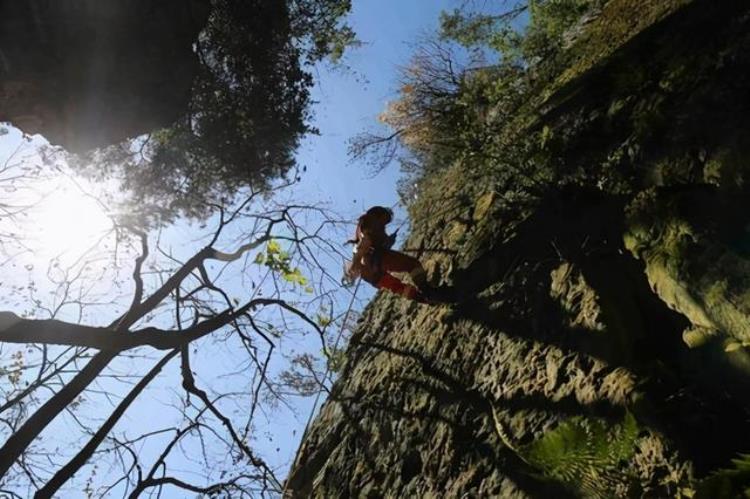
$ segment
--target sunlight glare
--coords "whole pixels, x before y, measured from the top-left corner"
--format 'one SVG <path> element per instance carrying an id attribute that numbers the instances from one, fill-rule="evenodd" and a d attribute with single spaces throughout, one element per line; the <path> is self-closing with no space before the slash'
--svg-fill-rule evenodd
<path id="1" fill-rule="evenodd" d="M 29 214 L 32 227 L 31 239 L 35 253 L 43 257 L 56 257 L 64 254 L 76 258 L 97 244 L 113 227 L 112 222 L 98 202 L 84 191 L 81 185 L 68 179 L 58 179 L 52 189 L 45 189 L 45 195 Z"/>

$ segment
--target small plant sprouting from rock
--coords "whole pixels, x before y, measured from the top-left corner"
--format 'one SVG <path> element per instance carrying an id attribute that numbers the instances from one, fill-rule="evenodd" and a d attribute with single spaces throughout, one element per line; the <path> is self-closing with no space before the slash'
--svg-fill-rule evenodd
<path id="1" fill-rule="evenodd" d="M 634 416 L 627 412 L 622 423 L 613 426 L 606 421 L 598 418 L 572 417 L 553 430 L 546 433 L 539 439 L 520 449 L 520 453 L 527 462 L 540 470 L 543 477 L 562 482 L 568 487 L 586 497 L 607 498 L 619 485 L 626 486 L 631 480 L 623 464 L 630 460 L 635 453 L 640 428 Z"/>

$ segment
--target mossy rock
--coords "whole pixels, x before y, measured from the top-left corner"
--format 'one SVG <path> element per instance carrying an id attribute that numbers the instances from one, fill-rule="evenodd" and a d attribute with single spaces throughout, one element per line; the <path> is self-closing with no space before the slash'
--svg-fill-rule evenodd
<path id="1" fill-rule="evenodd" d="M 645 263 L 648 280 L 656 294 L 671 308 L 685 315 L 695 327 L 719 331 L 740 341 L 750 341 L 750 261 L 735 252 L 695 220 L 691 220 L 690 211 L 695 211 L 697 206 L 710 211 L 711 206 L 705 202 L 705 190 L 695 191 L 685 190 L 676 192 L 651 190 L 638 197 L 629 209 L 628 226 L 624 239 L 625 247 Z"/>
<path id="2" fill-rule="evenodd" d="M 544 93 L 547 97 L 554 94 L 580 76 L 603 62 L 617 50 L 645 29 L 657 23 L 694 0 L 612 0 L 607 2 L 597 17 L 569 50 L 569 66 Z"/>
<path id="3" fill-rule="evenodd" d="M 494 202 L 496 197 L 494 192 L 486 193 L 479 198 L 476 203 L 473 212 L 472 217 L 475 222 L 479 222 L 485 219 L 489 214 Z"/>

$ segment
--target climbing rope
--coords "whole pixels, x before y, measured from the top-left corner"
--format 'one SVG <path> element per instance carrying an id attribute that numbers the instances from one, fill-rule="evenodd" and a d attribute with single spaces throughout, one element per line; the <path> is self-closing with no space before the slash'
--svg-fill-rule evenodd
<path id="1" fill-rule="evenodd" d="M 332 351 L 335 352 L 342 336 L 349 316 L 353 307 L 361 281 L 359 278 L 354 290 L 348 307 L 343 319 L 336 339 L 334 343 Z M 303 434 L 303 440 L 306 435 L 308 430 L 321 395 L 324 390 L 324 385 L 330 375 L 331 367 L 330 357 L 326 366 L 326 370 L 322 379 L 321 386 L 318 391 Z"/>
<path id="2" fill-rule="evenodd" d="M 292 467 L 296 466 L 299 458 L 299 454 L 302 445 L 307 435 L 322 394 L 325 389 L 325 384 L 331 372 L 331 358 L 327 357 L 326 369 L 315 398 L 313 406 L 309 414 L 300 442 L 300 446 L 294 459 Z M 344 316 L 337 336 L 331 351 L 335 352 L 345 329 L 348 319 L 353 307 L 361 281 L 361 279 L 358 279 L 349 304 Z M 283 491 L 283 496 L 286 497 L 286 485 Z"/>

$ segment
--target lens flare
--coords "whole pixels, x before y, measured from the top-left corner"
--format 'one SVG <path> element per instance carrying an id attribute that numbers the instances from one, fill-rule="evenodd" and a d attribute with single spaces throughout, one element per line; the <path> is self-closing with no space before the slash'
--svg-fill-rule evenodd
<path id="1" fill-rule="evenodd" d="M 64 255 L 76 257 L 95 247 L 111 230 L 113 226 L 112 222 L 96 199 L 84 191 L 80 184 L 69 180 L 58 180 L 52 190 L 46 190 L 40 201 L 29 211 L 29 222 L 31 226 L 29 237 L 31 245 L 38 256 L 49 257 Z"/>

